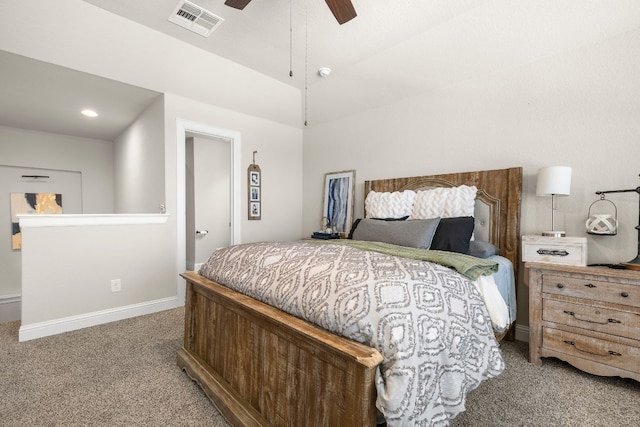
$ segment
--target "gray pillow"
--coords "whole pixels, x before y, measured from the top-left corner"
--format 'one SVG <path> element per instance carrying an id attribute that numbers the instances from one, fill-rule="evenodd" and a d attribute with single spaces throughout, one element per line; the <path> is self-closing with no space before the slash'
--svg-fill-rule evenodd
<path id="1" fill-rule="evenodd" d="M 440 221 L 440 218 L 427 219 L 400 221 L 383 221 L 372 219 L 361 219 L 353 232 L 353 240 L 375 241 L 416 248 L 429 249 L 436 229 Z"/>
<path id="2" fill-rule="evenodd" d="M 469 251 L 469 255 L 481 258 L 487 258 L 491 256 L 499 254 L 499 249 L 495 246 L 489 242 L 476 240 L 472 240 L 474 241 L 470 241 Z"/>

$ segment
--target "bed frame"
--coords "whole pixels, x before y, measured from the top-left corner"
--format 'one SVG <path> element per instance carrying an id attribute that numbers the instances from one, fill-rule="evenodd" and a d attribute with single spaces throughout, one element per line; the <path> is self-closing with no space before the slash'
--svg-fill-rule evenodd
<path id="1" fill-rule="evenodd" d="M 336 335 L 251 298 L 220 285 L 193 272 L 181 274 L 186 280 L 185 327 L 183 348 L 179 350 L 177 364 L 198 384 L 231 425 L 238 426 L 330 426 L 339 425 L 372 426 L 376 424 L 376 391 L 374 382 L 376 369 L 383 359 L 377 350 Z M 369 181 L 365 181 L 365 195 L 370 191 L 394 191 L 435 186 L 475 185 L 480 190 L 478 198 L 488 207 L 488 217 L 478 220 L 477 229 L 501 249 L 501 254 L 513 262 L 514 268 L 518 268 L 522 168 Z"/>

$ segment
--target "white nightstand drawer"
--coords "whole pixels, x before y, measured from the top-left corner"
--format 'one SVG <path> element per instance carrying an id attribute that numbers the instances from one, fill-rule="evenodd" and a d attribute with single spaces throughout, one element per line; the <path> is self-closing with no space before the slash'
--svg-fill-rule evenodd
<path id="1" fill-rule="evenodd" d="M 567 265 L 586 266 L 587 260 L 587 241 L 586 237 L 552 237 L 533 235 L 526 235 L 522 237 L 522 258 L 524 262 L 538 262 Z"/>

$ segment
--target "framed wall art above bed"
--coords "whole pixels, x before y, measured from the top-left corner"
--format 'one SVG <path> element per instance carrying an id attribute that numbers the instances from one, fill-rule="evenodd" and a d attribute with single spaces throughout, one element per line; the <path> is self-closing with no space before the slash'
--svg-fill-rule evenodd
<path id="1" fill-rule="evenodd" d="M 323 208 L 322 219 L 326 218 L 327 226 L 331 228 L 333 233 L 348 233 L 353 221 L 355 178 L 355 170 L 348 170 L 339 172 L 333 172 L 325 174 L 323 197 Z"/>

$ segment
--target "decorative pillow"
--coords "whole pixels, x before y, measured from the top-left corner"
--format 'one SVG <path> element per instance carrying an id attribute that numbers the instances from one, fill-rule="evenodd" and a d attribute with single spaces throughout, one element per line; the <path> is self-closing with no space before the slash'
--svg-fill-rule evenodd
<path id="1" fill-rule="evenodd" d="M 430 249 L 457 252 L 465 254 L 469 254 L 470 240 L 473 233 L 475 223 L 474 218 L 470 216 L 465 217 L 445 218 L 441 218 L 433 238 Z"/>
<path id="2" fill-rule="evenodd" d="M 371 219 L 361 219 L 352 229 L 352 238 L 356 240 L 375 241 L 416 248 L 429 249 L 431 245 L 433 237 L 439 222 L 441 218 L 433 218 L 424 220 L 392 221 L 382 221 Z"/>
<path id="3" fill-rule="evenodd" d="M 487 258 L 491 256 L 499 254 L 499 249 L 495 246 L 489 242 L 476 240 L 471 240 L 469 247 L 469 255 L 481 258 Z"/>
<path id="4" fill-rule="evenodd" d="M 474 216 L 475 212 L 475 200 L 478 189 L 474 186 L 469 186 L 464 185 L 456 187 L 440 187 L 417 192 L 411 214 L 411 219 L 422 219 L 439 217 L 444 218 Z"/>
<path id="5" fill-rule="evenodd" d="M 410 217 L 406 216 L 403 216 L 405 217 L 397 218 L 371 218 L 372 220 L 389 221 L 403 221 L 408 219 Z M 349 234 L 347 238 L 349 239 L 353 239 L 353 233 L 356 228 L 361 220 L 363 218 L 359 218 L 354 221 Z"/>
<path id="6" fill-rule="evenodd" d="M 365 209 L 367 214 L 367 218 L 399 218 L 411 215 L 413 205 L 416 195 L 415 191 L 409 190 L 399 192 L 380 192 L 370 191 L 365 200 Z"/>

